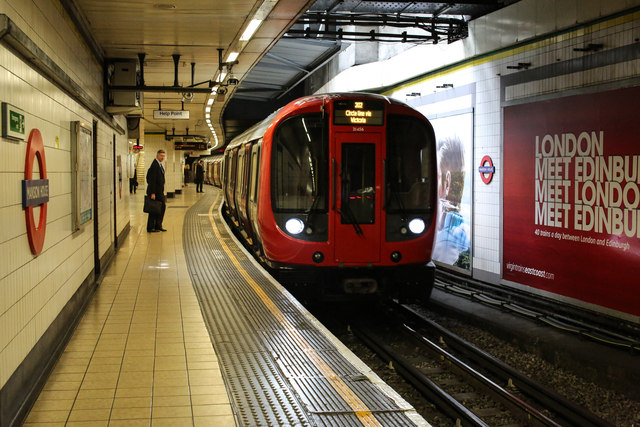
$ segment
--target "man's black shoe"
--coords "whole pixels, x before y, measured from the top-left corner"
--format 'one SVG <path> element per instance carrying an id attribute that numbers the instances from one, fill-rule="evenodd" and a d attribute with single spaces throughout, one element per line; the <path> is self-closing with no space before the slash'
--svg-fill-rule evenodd
<path id="1" fill-rule="evenodd" d="M 166 232 L 167 230 L 163 228 L 160 228 L 154 231 L 157 231 L 155 232 L 159 231 Z"/>
<path id="2" fill-rule="evenodd" d="M 151 230 L 147 230 L 148 234 L 149 233 L 159 232 L 159 230 L 153 229 Z"/>

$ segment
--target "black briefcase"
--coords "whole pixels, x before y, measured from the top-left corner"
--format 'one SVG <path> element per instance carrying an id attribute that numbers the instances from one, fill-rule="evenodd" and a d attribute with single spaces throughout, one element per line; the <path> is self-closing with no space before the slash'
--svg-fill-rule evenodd
<path id="1" fill-rule="evenodd" d="M 162 202 L 159 200 L 154 200 L 149 197 L 151 196 L 145 195 L 144 203 L 143 212 L 148 213 L 153 216 L 158 216 L 161 214 L 162 206 Z"/>

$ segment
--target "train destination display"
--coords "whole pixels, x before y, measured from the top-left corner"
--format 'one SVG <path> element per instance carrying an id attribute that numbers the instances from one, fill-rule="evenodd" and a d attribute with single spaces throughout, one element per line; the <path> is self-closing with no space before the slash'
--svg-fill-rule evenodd
<path id="1" fill-rule="evenodd" d="M 377 125 L 379 126 L 384 124 L 384 103 L 380 101 L 343 100 L 334 102 L 334 125 Z"/>

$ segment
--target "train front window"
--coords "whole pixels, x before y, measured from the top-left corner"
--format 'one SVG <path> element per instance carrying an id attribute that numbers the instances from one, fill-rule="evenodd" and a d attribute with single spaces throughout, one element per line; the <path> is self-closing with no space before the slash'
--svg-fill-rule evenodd
<path id="1" fill-rule="evenodd" d="M 433 134 L 424 122 L 415 117 L 399 116 L 390 116 L 388 120 L 387 135 L 387 176 L 385 202 L 388 211 L 392 213 L 419 212 L 431 212 L 435 205 L 433 198 L 435 194 L 436 176 L 435 172 L 436 162 Z"/>
<path id="2" fill-rule="evenodd" d="M 290 118 L 279 126 L 275 131 L 272 160 L 272 199 L 274 210 L 281 212 L 296 212 L 327 211 L 328 169 L 328 145 L 325 129 L 325 121 L 320 114 L 308 114 Z"/>
<path id="3" fill-rule="evenodd" d="M 342 224 L 375 224 L 375 144 L 351 143 L 344 143 L 342 147 L 342 163 L 341 180 L 342 184 L 341 193 L 342 197 L 341 204 L 341 210 Z"/>

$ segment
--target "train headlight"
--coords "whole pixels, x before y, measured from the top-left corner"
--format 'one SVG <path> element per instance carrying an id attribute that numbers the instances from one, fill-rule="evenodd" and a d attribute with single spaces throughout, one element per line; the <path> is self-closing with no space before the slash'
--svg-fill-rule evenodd
<path id="1" fill-rule="evenodd" d="M 408 227 L 409 225 L 409 230 L 414 234 L 421 234 L 425 229 L 425 225 L 424 221 L 420 218 L 414 218 L 409 222 Z"/>
<path id="2" fill-rule="evenodd" d="M 291 218 L 286 221 L 285 226 L 286 229 L 290 234 L 295 235 L 300 234 L 304 229 L 304 223 L 301 219 L 297 218 Z"/>

